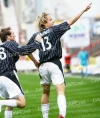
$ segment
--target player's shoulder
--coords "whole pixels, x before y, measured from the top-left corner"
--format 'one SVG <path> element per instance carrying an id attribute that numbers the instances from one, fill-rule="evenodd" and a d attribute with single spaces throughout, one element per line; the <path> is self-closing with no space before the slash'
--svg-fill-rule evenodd
<path id="1" fill-rule="evenodd" d="M 13 40 L 11 41 L 6 41 L 1 45 L 7 46 L 5 47 L 9 46 L 8 47 L 13 45 L 17 45 L 19 44 L 15 41 Z"/>
<path id="2" fill-rule="evenodd" d="M 78 54 L 82 53 L 82 51 L 79 51 Z"/>
<path id="3" fill-rule="evenodd" d="M 81 51 L 80 51 L 78 52 L 78 56 L 80 56 L 84 53 Z"/>
<path id="4" fill-rule="evenodd" d="M 40 33 L 38 32 L 37 32 L 33 34 L 32 37 L 33 38 L 34 38 Z"/>
<path id="5" fill-rule="evenodd" d="M 9 43 L 11 45 L 18 45 L 18 43 L 14 40 L 10 40 L 12 41 L 7 41 L 7 43 Z"/>
<path id="6" fill-rule="evenodd" d="M 32 35 L 27 44 L 28 45 L 34 42 L 35 42 L 35 40 L 36 36 L 40 33 L 38 32 L 37 32 L 33 34 Z"/>

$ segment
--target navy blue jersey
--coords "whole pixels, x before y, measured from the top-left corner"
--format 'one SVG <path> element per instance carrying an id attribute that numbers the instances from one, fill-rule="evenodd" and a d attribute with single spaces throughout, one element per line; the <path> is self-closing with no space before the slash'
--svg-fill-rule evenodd
<path id="1" fill-rule="evenodd" d="M 7 71 L 12 70 L 16 70 L 15 64 L 18 60 L 19 59 L 19 55 L 26 55 L 31 53 L 37 49 L 38 47 L 38 43 L 35 42 L 35 39 L 34 42 L 30 45 L 23 46 L 17 45 L 19 44 L 14 41 L 8 41 L 4 42 L 1 46 L 0 44 L 0 74 L 1 74 Z"/>
<path id="2" fill-rule="evenodd" d="M 53 60 L 54 59 L 60 59 L 62 56 L 62 51 L 60 39 L 63 34 L 68 30 L 70 29 L 70 27 L 67 22 L 64 22 L 58 25 L 56 25 L 50 28 L 44 29 L 40 32 L 37 33 L 40 34 L 42 38 L 41 39 L 39 49 L 39 53 L 40 63 L 42 63 Z M 34 37 L 32 36 L 28 43 L 29 44 L 33 42 Z"/>

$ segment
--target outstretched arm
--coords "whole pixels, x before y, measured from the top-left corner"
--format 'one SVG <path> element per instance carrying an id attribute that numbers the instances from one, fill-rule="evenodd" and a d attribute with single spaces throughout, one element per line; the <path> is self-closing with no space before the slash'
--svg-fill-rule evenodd
<path id="1" fill-rule="evenodd" d="M 22 55 L 27 55 L 33 52 L 37 49 L 38 49 L 38 44 L 34 42 L 32 44 L 23 46 L 20 45 L 14 41 L 7 41 L 9 42 L 5 43 L 5 47 L 7 47 L 12 53 Z"/>
<path id="2" fill-rule="evenodd" d="M 82 15 L 84 12 L 88 11 L 91 7 L 92 2 L 86 6 L 83 10 L 80 11 L 82 12 L 80 12 L 76 15 L 68 20 L 67 22 L 70 26 L 76 22 Z"/>
<path id="3" fill-rule="evenodd" d="M 34 57 L 32 54 L 29 54 L 28 56 L 34 63 L 37 68 L 38 68 L 39 63 Z"/>

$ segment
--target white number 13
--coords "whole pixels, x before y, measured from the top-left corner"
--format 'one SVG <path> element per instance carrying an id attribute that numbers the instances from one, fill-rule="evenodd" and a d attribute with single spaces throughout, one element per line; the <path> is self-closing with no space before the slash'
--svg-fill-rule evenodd
<path id="1" fill-rule="evenodd" d="M 44 37 L 44 40 L 46 40 L 46 44 L 49 46 L 46 48 L 43 41 L 43 37 L 41 40 L 41 42 L 43 49 L 43 51 L 51 49 L 51 44 L 52 43 L 48 42 L 48 37 Z"/>

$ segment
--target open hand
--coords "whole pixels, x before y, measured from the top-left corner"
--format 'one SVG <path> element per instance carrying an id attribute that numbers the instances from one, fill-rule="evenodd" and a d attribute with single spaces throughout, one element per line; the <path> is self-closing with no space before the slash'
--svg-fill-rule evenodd
<path id="1" fill-rule="evenodd" d="M 41 63 L 37 61 L 33 63 L 36 64 L 34 65 L 38 68 L 39 67 L 39 63 Z"/>

